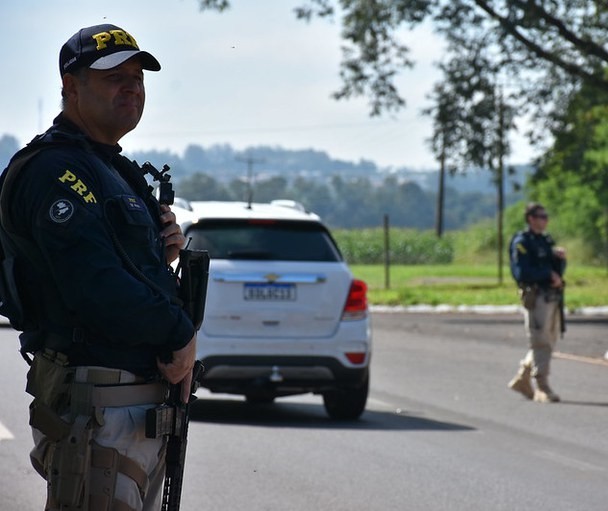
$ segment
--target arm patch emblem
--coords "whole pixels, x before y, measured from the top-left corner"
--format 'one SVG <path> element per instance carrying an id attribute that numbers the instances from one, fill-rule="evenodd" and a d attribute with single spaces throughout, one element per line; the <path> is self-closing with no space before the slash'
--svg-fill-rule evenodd
<path id="1" fill-rule="evenodd" d="M 59 199 L 54 202 L 49 209 L 49 215 L 52 222 L 59 223 L 64 223 L 68 221 L 72 216 L 74 212 L 74 206 L 69 200 L 65 199 Z"/>
<path id="2" fill-rule="evenodd" d="M 527 251 L 521 242 L 516 244 L 517 251 L 521 254 L 526 254 L 527 252 Z"/>

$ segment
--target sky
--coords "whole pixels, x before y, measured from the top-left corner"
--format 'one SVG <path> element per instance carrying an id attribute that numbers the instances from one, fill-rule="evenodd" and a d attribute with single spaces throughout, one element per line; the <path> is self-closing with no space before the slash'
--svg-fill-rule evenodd
<path id="1" fill-rule="evenodd" d="M 115 24 L 132 34 L 141 48 L 153 54 L 163 66 L 159 73 L 146 72 L 146 108 L 140 125 L 120 141 L 126 152 L 145 150 L 168 150 L 181 156 L 186 147 L 194 144 L 207 147 L 217 144 L 229 144 L 240 152 L 257 145 L 326 151 L 332 158 L 350 161 L 370 160 L 383 168 L 435 169 L 437 165 L 426 141 L 431 136 L 431 120 L 421 115 L 421 110 L 430 105 L 426 97 L 440 76 L 435 64 L 441 58 L 441 41 L 428 29 L 403 32 L 403 39 L 410 47 L 417 64 L 413 70 L 405 70 L 396 82 L 407 107 L 398 113 L 371 118 L 366 97 L 337 101 L 330 97 L 340 86 L 339 68 L 341 45 L 339 20 L 316 19 L 309 23 L 297 20 L 292 9 L 304 0 L 233 0 L 231 9 L 221 14 L 210 12 L 200 13 L 197 0 L 106 0 L 99 2 L 84 0 L 20 0 L 0 3 L 0 26 L 3 42 L 0 46 L 0 61 L 3 67 L 0 98 L 0 135 L 14 135 L 22 145 L 47 128 L 60 110 L 59 50 L 65 41 L 82 27 L 105 23 Z M 523 139 L 513 139 L 513 152 L 510 163 L 526 163 L 533 154 Z"/>

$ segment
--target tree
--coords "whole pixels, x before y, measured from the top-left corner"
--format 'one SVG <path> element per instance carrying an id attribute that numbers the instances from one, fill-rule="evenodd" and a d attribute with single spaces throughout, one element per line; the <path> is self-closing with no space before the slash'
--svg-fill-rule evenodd
<path id="1" fill-rule="evenodd" d="M 562 234 L 580 238 L 591 246 L 598 260 L 607 261 L 606 252 L 608 244 L 608 160 L 608 91 L 599 91 L 591 86 L 585 86 L 572 100 L 562 121 L 565 129 L 555 134 L 555 144 L 540 160 L 538 170 L 530 184 L 534 198 L 544 203 L 550 211 L 559 213 L 559 217 L 552 225 L 552 229 L 557 228 Z"/>
<path id="2" fill-rule="evenodd" d="M 491 171 L 497 194 L 496 206 L 497 218 L 497 262 L 499 283 L 503 282 L 503 229 L 505 157 L 509 152 L 508 133 L 513 127 L 514 106 L 507 103 L 503 90 L 501 69 L 495 66 L 488 52 L 487 34 L 479 33 L 476 39 L 470 35 L 466 38 L 456 34 L 450 38 L 450 45 L 461 48 L 460 55 L 440 65 L 443 75 L 443 81 L 435 86 L 431 99 L 435 104 L 423 112 L 433 117 L 434 133 L 430 141 L 432 149 L 440 163 L 440 177 L 437 203 L 436 232 L 439 237 L 443 227 L 443 217 L 444 183 L 446 168 L 452 173 L 472 167 L 486 168 Z"/>
<path id="3" fill-rule="evenodd" d="M 396 226 L 401 226 L 414 227 L 420 229 L 428 229 L 432 228 L 433 220 L 432 222 L 433 215 L 432 198 L 427 195 L 416 183 L 410 182 L 405 182 L 399 186 L 399 191 L 401 198 L 402 209 L 400 213 L 397 217 L 397 221 L 392 223 Z"/>
<path id="4" fill-rule="evenodd" d="M 176 192 L 178 196 L 188 200 L 195 200 L 199 201 L 206 200 L 230 200 L 230 194 L 216 180 L 205 174 L 197 173 L 179 181 L 176 186 Z"/>
<path id="5" fill-rule="evenodd" d="M 294 181 L 287 197 L 304 204 L 306 208 L 316 213 L 324 219 L 331 212 L 333 203 L 331 192 L 325 184 L 317 183 L 311 180 L 307 180 L 301 177 L 297 177 Z"/>
<path id="6" fill-rule="evenodd" d="M 335 200 L 332 214 L 327 219 L 331 225 L 337 225 L 340 218 L 344 227 L 351 227 L 362 226 L 366 227 L 378 225 L 381 217 L 376 208 L 370 192 L 372 185 L 368 178 L 343 179 L 341 176 L 332 176 L 331 183 L 333 189 Z"/>
<path id="7" fill-rule="evenodd" d="M 442 237 L 444 226 L 445 182 L 446 172 L 453 174 L 457 169 L 452 162 L 455 158 L 454 153 L 458 145 L 458 133 L 460 114 L 458 103 L 447 84 L 437 83 L 429 97 L 433 101 L 434 106 L 425 110 L 425 114 L 433 117 L 433 135 L 429 141 L 432 150 L 439 162 L 439 178 L 436 205 L 435 230 L 437 237 Z"/>
<path id="8" fill-rule="evenodd" d="M 266 179 L 261 179 L 256 181 L 253 192 L 253 200 L 256 202 L 269 202 L 276 199 L 282 199 L 286 198 L 287 180 L 281 176 L 277 176 Z"/>

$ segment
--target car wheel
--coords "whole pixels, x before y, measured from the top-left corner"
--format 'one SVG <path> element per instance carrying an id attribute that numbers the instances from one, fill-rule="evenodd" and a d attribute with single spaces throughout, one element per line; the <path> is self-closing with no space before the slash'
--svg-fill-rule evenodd
<path id="1" fill-rule="evenodd" d="M 360 387 L 336 390 L 327 392 L 323 394 L 324 405 L 327 413 L 331 419 L 338 420 L 351 420 L 358 419 L 365 409 L 369 388 L 369 377 L 366 377 L 365 381 Z"/>

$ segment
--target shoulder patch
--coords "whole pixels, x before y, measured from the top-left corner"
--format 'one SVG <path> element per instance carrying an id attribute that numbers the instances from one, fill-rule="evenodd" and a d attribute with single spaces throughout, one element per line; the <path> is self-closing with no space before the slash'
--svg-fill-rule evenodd
<path id="1" fill-rule="evenodd" d="M 58 178 L 58 181 L 68 186 L 72 190 L 82 197 L 85 203 L 98 203 L 93 193 L 90 191 L 88 186 L 75 174 L 69 170 L 66 169 L 61 177 Z"/>
<path id="2" fill-rule="evenodd" d="M 59 199 L 54 202 L 49 209 L 49 215 L 52 222 L 59 223 L 64 223 L 68 221 L 72 216 L 74 212 L 74 206 L 69 200 L 65 199 Z"/>
<path id="3" fill-rule="evenodd" d="M 526 254 L 528 252 L 522 243 L 517 243 L 516 246 L 518 252 L 522 254 Z"/>

